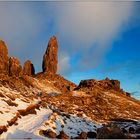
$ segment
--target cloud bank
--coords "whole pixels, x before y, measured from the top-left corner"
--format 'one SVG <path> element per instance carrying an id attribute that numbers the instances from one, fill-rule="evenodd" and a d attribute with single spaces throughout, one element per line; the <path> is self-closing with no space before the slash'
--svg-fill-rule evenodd
<path id="1" fill-rule="evenodd" d="M 61 46 L 65 52 L 69 52 L 70 57 L 80 52 L 81 56 L 80 60 L 77 65 L 80 69 L 84 70 L 90 69 L 98 65 L 106 53 L 110 48 L 111 47 L 111 43 L 120 36 L 121 36 L 121 32 L 127 29 L 128 27 L 129 20 L 131 19 L 131 15 L 133 11 L 133 2 L 85 2 L 68 2 L 64 3 L 58 3 L 55 7 L 54 13 L 53 13 L 55 18 L 54 21 L 56 30 L 59 37 L 63 43 L 61 43 Z M 60 73 L 62 71 L 61 66 L 59 69 Z"/>

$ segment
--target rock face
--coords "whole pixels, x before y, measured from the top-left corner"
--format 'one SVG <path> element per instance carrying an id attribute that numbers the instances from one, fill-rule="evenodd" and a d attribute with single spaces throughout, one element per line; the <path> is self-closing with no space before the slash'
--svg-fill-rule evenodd
<path id="1" fill-rule="evenodd" d="M 43 57 L 42 68 L 44 73 L 45 72 L 55 74 L 57 71 L 58 55 L 58 47 L 57 38 L 54 36 L 50 38 L 47 49 Z"/>
<path id="2" fill-rule="evenodd" d="M 9 65 L 8 54 L 8 50 L 4 42 L 5 41 L 0 40 L 0 74 L 3 73 L 4 74 L 8 74 L 9 70 Z"/>
<path id="3" fill-rule="evenodd" d="M 30 76 L 35 74 L 35 72 L 34 65 L 30 62 L 32 61 L 29 60 L 25 61 L 24 66 L 23 73 Z"/>
<path id="4" fill-rule="evenodd" d="M 17 58 L 11 57 L 9 59 L 9 75 L 12 76 L 19 76 L 22 72 L 22 67 L 19 60 Z"/>
<path id="5" fill-rule="evenodd" d="M 120 82 L 117 80 L 111 80 L 107 78 L 103 80 L 88 79 L 90 80 L 81 80 L 80 84 L 78 86 L 75 90 L 81 90 L 79 89 L 89 90 L 91 91 L 96 89 L 99 90 L 106 91 L 111 90 L 118 91 L 122 93 L 123 93 L 123 91 L 120 87 Z"/>
<path id="6" fill-rule="evenodd" d="M 82 80 L 79 85 L 78 87 L 81 88 L 87 87 L 87 88 L 99 86 L 104 88 L 107 89 L 111 89 L 120 90 L 120 82 L 117 80 L 111 80 L 107 79 L 98 81 L 93 79 L 88 79 L 90 80 Z"/>

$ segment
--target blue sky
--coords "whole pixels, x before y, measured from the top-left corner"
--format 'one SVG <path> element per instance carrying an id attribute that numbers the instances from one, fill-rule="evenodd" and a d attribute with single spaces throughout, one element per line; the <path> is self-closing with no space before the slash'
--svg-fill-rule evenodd
<path id="1" fill-rule="evenodd" d="M 89 78 L 98 79 L 103 79 L 107 77 L 120 80 L 122 89 L 132 93 L 135 98 L 140 99 L 140 50 L 140 18 L 139 14 L 140 4 L 139 2 L 115 2 L 111 1 L 107 2 L 76 2 L 70 1 L 72 2 L 0 2 L 0 38 L 5 41 L 9 49 L 9 55 L 19 58 L 22 64 L 23 64 L 25 60 L 30 59 L 35 66 L 36 72 L 41 71 L 42 58 L 48 42 L 49 38 L 53 35 L 57 36 L 59 45 L 59 59 L 58 72 L 70 80 L 78 84 L 80 80 Z"/>

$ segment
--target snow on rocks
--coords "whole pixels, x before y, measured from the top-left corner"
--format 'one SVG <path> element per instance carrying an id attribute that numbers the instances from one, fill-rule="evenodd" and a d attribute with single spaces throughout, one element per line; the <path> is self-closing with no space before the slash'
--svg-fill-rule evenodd
<path id="1" fill-rule="evenodd" d="M 36 100 L 32 99 L 32 100 L 30 99 L 29 98 L 27 103 L 27 99 L 18 92 L 12 90 L 11 88 L 2 86 L 0 88 L 1 97 L 0 95 L 0 129 L 1 133 L 5 132 L 7 129 L 4 128 L 8 128 L 15 124 L 17 124 L 18 119 L 19 119 L 21 114 L 20 114 L 19 110 L 23 110 L 28 111 L 29 114 L 30 114 L 29 110 L 30 105 L 34 105 L 37 104 L 37 98 Z M 28 110 L 27 109 L 28 107 Z"/>
<path id="2" fill-rule="evenodd" d="M 103 125 L 94 123 L 92 121 L 83 119 L 79 117 L 72 115 L 60 112 L 58 113 L 59 112 L 55 112 L 48 118 L 49 119 L 45 121 L 44 125 L 39 128 L 39 130 L 43 130 L 55 132 L 58 136 L 62 130 L 65 134 L 71 138 L 76 138 L 80 133 L 85 132 L 96 132 L 96 129 L 101 127 Z"/>
<path id="3" fill-rule="evenodd" d="M 49 80 L 45 80 L 39 81 L 38 79 L 32 78 L 35 80 L 33 82 L 36 87 L 38 87 L 38 89 L 41 89 L 44 93 L 51 94 L 52 93 L 61 94 L 60 90 L 59 92 L 58 89 L 55 88 L 52 84 L 47 81 Z"/>
<path id="4" fill-rule="evenodd" d="M 41 126 L 44 121 L 48 119 L 49 115 L 53 112 L 49 109 L 45 109 L 41 108 L 40 110 L 36 110 L 37 112 L 37 114 L 36 115 L 32 114 L 30 114 L 26 116 L 23 117 L 17 121 L 18 125 L 14 125 L 8 128 L 7 132 L 2 134 L 0 137 L 0 138 L 9 139 L 18 139 L 35 138 L 43 138 L 43 137 L 38 135 L 36 130 L 37 130 L 39 126 Z"/>

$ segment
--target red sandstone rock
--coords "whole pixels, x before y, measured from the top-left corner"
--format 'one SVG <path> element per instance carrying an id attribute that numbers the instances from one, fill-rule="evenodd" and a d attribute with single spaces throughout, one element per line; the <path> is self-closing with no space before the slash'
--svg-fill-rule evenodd
<path id="1" fill-rule="evenodd" d="M 78 135 L 77 139 L 87 139 L 87 133 L 85 132 L 81 132 L 79 136 Z"/>
<path id="2" fill-rule="evenodd" d="M 43 61 L 42 66 L 43 72 L 45 72 L 55 74 L 57 71 L 58 55 L 58 47 L 57 38 L 54 36 L 50 38 L 47 49 L 43 57 Z"/>
<path id="3" fill-rule="evenodd" d="M 110 90 L 121 91 L 122 92 L 121 88 L 120 87 L 120 82 L 117 80 L 111 80 L 107 78 L 104 80 L 100 80 L 98 81 L 94 79 L 85 80 L 81 80 L 80 84 L 76 88 L 75 90 L 80 90 L 78 89 L 85 88 L 83 89 L 87 88 L 89 91 L 89 89 L 92 90 L 98 87 L 103 89 L 106 90 Z"/>
<path id="4" fill-rule="evenodd" d="M 24 74 L 26 74 L 30 76 L 35 74 L 35 72 L 34 65 L 30 62 L 32 61 L 28 60 L 26 61 L 25 61 L 24 65 L 24 69 L 23 70 Z"/>
<path id="5" fill-rule="evenodd" d="M 69 136 L 63 131 L 61 131 L 59 135 L 56 137 L 59 139 L 69 139 Z"/>
<path id="6" fill-rule="evenodd" d="M 0 40 L 0 75 L 1 73 L 4 74 L 8 74 L 9 70 L 9 65 L 8 54 L 8 50 L 5 43 L 3 42 L 5 41 Z"/>
<path id="7" fill-rule="evenodd" d="M 7 127 L 5 126 L 0 126 L 0 134 L 2 134 L 2 133 L 7 131 Z"/>
<path id="8" fill-rule="evenodd" d="M 19 76 L 22 72 L 22 67 L 19 60 L 17 58 L 11 57 L 9 59 L 9 75 L 12 76 Z"/>

